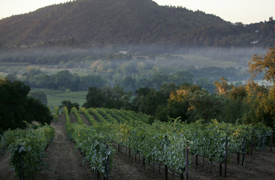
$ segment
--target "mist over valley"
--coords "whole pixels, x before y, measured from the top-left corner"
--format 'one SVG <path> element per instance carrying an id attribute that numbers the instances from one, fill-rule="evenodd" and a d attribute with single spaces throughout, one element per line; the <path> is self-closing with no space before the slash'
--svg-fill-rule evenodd
<path id="1" fill-rule="evenodd" d="M 275 22 L 272 17 L 267 21 L 246 25 L 239 23 L 230 23 L 217 16 L 199 11 L 192 11 L 183 7 L 161 6 L 150 0 L 119 0 L 115 1 L 105 0 L 78 0 L 60 4 L 48 6 L 29 13 L 10 17 L 0 20 L 0 75 L 13 80 L 17 78 L 33 88 L 78 91 L 87 91 L 89 87 L 120 87 L 125 91 L 129 91 L 133 93 L 140 88 L 146 87 L 159 89 L 162 84 L 174 83 L 177 87 L 184 83 L 196 84 L 213 93 L 215 88 L 213 82 L 223 77 L 229 81 L 239 84 L 246 81 L 251 77 L 248 71 L 248 63 L 254 54 L 265 54 L 268 48 L 274 45 L 275 39 L 274 32 Z M 256 78 L 261 80 L 263 75 L 259 74 Z"/>

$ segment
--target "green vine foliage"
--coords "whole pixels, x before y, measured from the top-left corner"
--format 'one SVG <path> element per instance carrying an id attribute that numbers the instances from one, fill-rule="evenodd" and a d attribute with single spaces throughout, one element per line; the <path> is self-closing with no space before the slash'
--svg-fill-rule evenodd
<path id="1" fill-rule="evenodd" d="M 107 113 L 115 118 L 118 123 L 114 123 L 107 118 L 106 121 L 109 121 L 109 125 L 104 125 L 107 129 L 101 132 L 113 142 L 123 145 L 138 153 L 142 153 L 148 160 L 166 164 L 167 166 L 176 170 L 179 172 L 183 172 L 186 160 L 185 150 L 189 147 L 189 152 L 193 155 L 198 155 L 202 157 L 205 157 L 211 161 L 215 161 L 222 164 L 225 160 L 225 152 L 226 137 L 228 142 L 228 151 L 243 153 L 244 141 L 247 140 L 246 148 L 247 146 L 246 152 L 249 152 L 253 148 L 264 149 L 268 143 L 268 137 L 270 137 L 272 133 L 272 129 L 261 124 L 251 125 L 241 125 L 225 123 L 220 123 L 215 120 L 209 123 L 204 123 L 204 120 L 199 120 L 194 123 L 189 124 L 181 122 L 180 119 L 173 119 L 173 121 L 165 122 L 155 121 L 151 126 L 143 121 L 128 115 L 128 118 L 125 118 L 126 114 L 124 110 L 101 110 L 101 113 Z M 108 115 L 103 115 L 104 117 L 108 117 Z"/>
<path id="2" fill-rule="evenodd" d="M 54 119 L 55 124 L 56 123 L 58 119 L 59 113 L 59 109 L 60 108 L 56 107 L 54 109 L 54 117 L 53 115 Z"/>
<path id="3" fill-rule="evenodd" d="M 107 177 L 109 173 L 108 173 L 111 169 L 114 156 L 115 151 L 112 146 L 109 142 L 108 139 L 94 128 L 88 126 L 83 123 L 70 123 L 70 120 L 68 114 L 68 112 L 65 108 L 66 122 L 66 128 L 70 138 L 75 142 L 75 147 L 81 151 L 85 156 L 85 160 L 89 163 L 91 168 L 97 170 L 101 173 L 106 177 Z M 77 113 L 72 111 L 72 113 L 76 114 Z M 107 169 L 108 166 L 110 169 Z"/>
<path id="4" fill-rule="evenodd" d="M 97 125 L 97 121 L 91 116 L 91 114 L 83 107 L 79 109 L 79 113 L 84 114 L 84 115 L 88 120 L 91 125 L 92 126 L 96 126 Z"/>
<path id="5" fill-rule="evenodd" d="M 234 152 L 245 153 L 250 151 L 254 148 L 259 149 L 264 149 L 268 143 L 268 138 L 272 133 L 272 129 L 261 124 L 251 125 L 242 125 L 226 123 L 219 123 L 216 119 L 206 124 L 202 119 L 190 124 L 183 122 L 178 118 L 168 122 L 164 122 L 156 121 L 152 124 L 148 124 L 148 116 L 141 114 L 135 114 L 129 111 L 121 110 L 99 108 L 95 109 L 91 108 L 87 110 L 83 109 L 79 111 L 88 117 L 92 114 L 99 121 L 90 127 L 81 123 L 70 124 L 69 116 L 66 110 L 67 124 L 67 129 L 71 138 L 75 141 L 76 145 L 85 155 L 85 159 L 90 163 L 92 168 L 98 170 L 106 176 L 106 158 L 111 168 L 112 160 L 114 151 L 109 144 L 111 142 L 130 148 L 132 153 L 140 153 L 145 157 L 147 161 L 152 161 L 162 163 L 179 172 L 183 173 L 186 166 L 186 149 L 189 149 L 190 155 L 197 155 L 219 163 L 224 163 L 226 154 L 225 146 L 227 138 L 228 146 L 228 151 Z M 191 156 L 189 156 L 188 162 L 191 163 Z M 110 147 L 106 150 L 106 144 Z M 244 151 L 244 146 L 248 148 Z M 246 146 L 243 142 L 247 142 Z"/>
<path id="6" fill-rule="evenodd" d="M 71 109 L 71 113 L 75 115 L 78 121 L 78 123 L 83 124 L 84 123 L 82 118 L 80 116 L 77 109 L 74 107 Z"/>
<path id="7" fill-rule="evenodd" d="M 35 129 L 30 128 L 26 130 L 22 130 L 18 129 L 12 131 L 8 131 L 3 137 L 6 141 L 6 145 L 10 144 L 8 148 L 12 155 L 9 162 L 12 165 L 16 175 L 16 178 L 24 177 L 24 179 L 29 179 L 33 177 L 36 173 L 47 167 L 43 159 L 46 156 L 45 149 L 49 143 L 53 140 L 54 136 L 54 128 L 48 125 L 46 125 Z"/>

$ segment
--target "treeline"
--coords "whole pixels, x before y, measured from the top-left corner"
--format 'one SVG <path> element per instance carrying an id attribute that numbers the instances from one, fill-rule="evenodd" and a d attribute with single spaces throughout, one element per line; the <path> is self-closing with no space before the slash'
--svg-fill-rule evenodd
<path id="1" fill-rule="evenodd" d="M 27 65 L 31 64 L 32 65 L 57 65 L 62 62 L 62 63 L 66 63 L 70 61 L 85 61 L 90 60 L 105 59 L 106 56 L 108 56 L 108 52 L 103 50 L 98 51 L 95 49 L 81 49 L 75 48 L 77 49 L 59 48 L 52 48 L 46 49 L 48 48 L 42 49 L 38 48 L 28 49 L 30 48 L 25 49 L 21 49 L 15 48 L 17 49 L 0 49 L 0 62 L 3 63 L 24 63 Z"/>
<path id="2" fill-rule="evenodd" d="M 205 48 L 185 49 L 175 54 L 154 52 L 148 52 L 143 48 L 138 51 L 124 51 L 129 54 L 119 53 L 119 48 L 112 50 L 103 49 L 98 51 L 94 49 L 59 49 L 46 49 L 48 50 L 37 49 L 33 51 L 31 49 L 25 50 L 10 50 L 6 52 L 0 51 L 0 71 L 6 73 L 26 77 L 26 75 L 23 75 L 24 71 L 29 71 L 29 66 L 34 65 L 39 65 L 45 73 L 49 74 L 64 69 L 69 69 L 72 74 L 80 74 L 73 79 L 77 82 L 73 83 L 74 89 L 85 90 L 90 86 L 94 86 L 98 87 L 100 85 L 91 83 L 87 86 L 77 84 L 82 83 L 81 76 L 89 74 L 101 76 L 110 87 L 119 86 L 124 87 L 128 90 L 134 91 L 141 87 L 152 87 L 157 88 L 164 82 L 173 82 L 178 85 L 184 82 L 195 82 L 212 92 L 213 84 L 211 89 L 203 84 L 215 81 L 220 77 L 224 77 L 230 81 L 241 81 L 249 78 L 249 74 L 243 67 L 247 66 L 248 61 L 253 53 L 262 53 L 264 49 L 257 49 L 243 48 L 239 49 L 229 48 Z M 47 78 L 48 85 L 39 86 L 36 82 L 30 83 L 27 78 L 23 79 L 33 87 L 49 88 L 49 78 Z M 189 72 L 189 77 L 179 74 Z M 185 78 L 190 79 L 187 81 L 181 81 Z M 67 89 L 73 89 L 69 85 Z M 29 75 L 32 77 L 37 73 Z M 156 81 L 162 81 L 160 84 Z M 50 88 L 56 88 L 51 85 Z M 183 78 L 180 80 L 180 76 Z"/>
<path id="3" fill-rule="evenodd" d="M 216 119 L 221 122 L 251 124 L 262 123 L 268 126 L 275 128 L 275 115 L 274 111 L 275 107 L 275 70 L 275 66 L 274 62 L 275 58 L 275 47 L 269 49 L 265 56 L 261 56 L 255 54 L 249 63 L 249 72 L 254 76 L 261 72 L 264 72 L 264 79 L 270 82 L 273 86 L 267 86 L 259 85 L 252 80 L 248 81 L 246 85 L 242 85 L 236 86 L 230 83 L 224 78 L 214 82 L 216 88 L 213 94 L 197 85 L 185 83 L 178 86 L 172 83 L 160 85 L 159 90 L 152 88 L 141 88 L 135 91 L 135 98 L 133 99 L 129 94 L 125 93 L 120 89 L 103 89 L 94 87 L 90 88 L 84 105 L 86 108 L 93 107 L 99 107 L 123 109 L 127 109 L 145 113 L 153 116 L 162 121 L 168 121 L 172 118 L 176 118 L 181 117 L 181 119 L 189 123 L 194 122 L 199 119 L 202 119 L 206 122 Z"/>
<path id="4" fill-rule="evenodd" d="M 64 90 L 68 89 L 72 91 L 77 91 L 86 90 L 90 87 L 100 87 L 107 86 L 114 87 L 118 86 L 123 88 L 124 91 L 129 91 L 133 92 L 140 88 L 145 87 L 159 89 L 160 85 L 167 83 L 173 83 L 178 86 L 183 83 L 196 84 L 206 89 L 212 93 L 215 88 L 213 83 L 216 79 L 216 77 L 225 77 L 233 81 L 238 81 L 247 79 L 248 73 L 234 67 L 228 68 L 211 67 L 199 68 L 194 68 L 190 67 L 187 71 L 180 63 L 174 62 L 167 63 L 162 61 L 156 62 L 153 60 L 127 60 L 123 61 L 119 60 L 115 61 L 106 61 L 98 60 L 85 65 L 91 69 L 86 69 L 85 73 L 72 73 L 77 70 L 81 71 L 82 69 L 77 67 L 70 72 L 69 70 L 62 70 L 50 75 L 40 69 L 32 68 L 28 68 L 26 72 L 21 74 L 10 73 L 5 77 L 8 79 L 13 80 L 17 79 L 23 81 L 32 88 L 40 88 Z M 77 66 L 81 64 L 75 63 L 71 66 Z"/>
<path id="5" fill-rule="evenodd" d="M 32 88 L 38 88 L 53 89 L 57 90 L 86 91 L 90 87 L 103 87 L 107 86 L 116 87 L 121 87 L 123 91 L 130 92 L 134 92 L 138 89 L 142 87 L 146 87 L 158 89 L 161 85 L 169 82 L 178 85 L 182 83 L 188 83 L 193 84 L 194 82 L 193 75 L 188 71 L 178 71 L 170 74 L 168 73 L 162 73 L 158 71 L 149 73 L 151 71 L 144 71 L 143 76 L 135 71 L 134 69 L 124 67 L 123 71 L 126 72 L 118 72 L 113 75 L 108 77 L 108 74 L 100 73 L 104 76 L 93 74 L 79 76 L 81 75 L 73 74 L 67 70 L 63 70 L 56 73 L 52 75 L 49 75 L 39 69 L 32 68 L 22 75 L 21 79 L 14 74 L 8 74 L 5 78 L 12 81 L 19 80 L 24 81 L 26 85 L 30 86 Z M 214 87 L 213 82 L 205 78 L 202 78 L 198 80 L 197 79 L 196 83 L 207 89 L 213 93 Z M 131 74 L 136 73 L 136 76 Z M 121 71 L 121 69 L 117 70 Z M 131 67 L 135 68 L 134 66 Z"/>
<path id="6" fill-rule="evenodd" d="M 74 91 L 87 90 L 89 86 L 90 88 L 91 86 L 100 87 L 106 85 L 106 82 L 101 76 L 97 75 L 92 75 L 78 76 L 80 75 L 69 73 L 71 72 L 67 70 L 63 70 L 56 73 L 52 75 L 49 75 L 39 69 L 30 69 L 29 71 L 23 74 L 23 78 L 22 80 L 26 83 L 24 84 L 28 85 L 33 88 L 42 88 L 60 90 L 69 90 Z M 5 78 L 12 79 L 11 75 L 9 77 L 9 75 Z M 18 77 L 14 76 L 12 77 L 16 78 Z"/>
<path id="7" fill-rule="evenodd" d="M 247 85 L 235 86 L 228 83 L 226 79 L 222 78 L 220 80 L 215 82 L 216 87 L 215 94 L 211 93 L 205 89 L 197 85 L 192 85 L 187 83 L 177 86 L 173 83 L 160 85 L 159 90 L 147 87 L 136 90 L 134 96 L 130 93 L 126 93 L 120 88 L 110 88 L 106 87 L 102 88 L 91 87 L 88 92 L 84 106 L 87 108 L 92 107 L 96 108 L 99 107 L 120 109 L 133 110 L 133 111 L 145 113 L 153 117 L 151 120 L 157 119 L 163 121 L 168 121 L 180 117 L 184 122 L 191 123 L 197 121 L 198 119 L 202 119 L 209 123 L 213 118 L 221 122 L 247 124 L 263 123 L 271 127 L 275 127 L 275 120 L 273 116 L 273 105 L 266 103 L 274 100 L 274 88 L 268 88 L 264 86 L 260 86 L 251 80 Z"/>

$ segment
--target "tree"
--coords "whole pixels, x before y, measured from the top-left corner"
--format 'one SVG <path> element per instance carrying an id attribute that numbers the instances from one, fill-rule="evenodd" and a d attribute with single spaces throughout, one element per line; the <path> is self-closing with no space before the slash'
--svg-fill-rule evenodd
<path id="1" fill-rule="evenodd" d="M 233 86 L 233 85 L 228 83 L 227 78 L 226 80 L 223 76 L 222 78 L 221 76 L 220 81 L 215 81 L 214 84 L 216 87 L 215 92 L 220 95 L 222 94 L 227 95 L 228 95 Z"/>
<path id="2" fill-rule="evenodd" d="M 80 76 L 79 89 L 83 90 L 87 90 L 90 87 L 101 87 L 105 85 L 106 84 L 106 80 L 104 80 L 101 76 L 97 75 L 88 75 L 86 76 Z"/>
<path id="3" fill-rule="evenodd" d="M 234 100 L 240 99 L 242 100 L 246 98 L 247 96 L 247 92 L 245 86 L 241 86 L 235 87 L 237 86 L 232 86 L 232 88 L 228 94 L 228 97 Z"/>
<path id="4" fill-rule="evenodd" d="M 29 77 L 29 83 L 31 87 L 40 88 L 51 88 L 51 80 L 50 76 L 44 73 L 40 73 L 38 74 L 37 74 L 33 76 Z"/>
<path id="5" fill-rule="evenodd" d="M 90 87 L 88 93 L 86 97 L 86 103 L 83 105 L 87 108 L 91 107 L 95 108 L 99 107 L 103 107 L 104 101 L 105 101 L 104 96 L 104 95 L 100 89 L 96 87 Z"/>
<path id="6" fill-rule="evenodd" d="M 196 83 L 198 85 L 203 88 L 207 89 L 209 92 L 214 93 L 215 87 L 214 83 L 213 82 L 213 81 L 208 80 L 210 79 L 205 78 L 201 78 L 197 80 Z"/>
<path id="7" fill-rule="evenodd" d="M 147 87 L 143 88 L 140 88 L 134 92 L 136 93 L 138 97 L 143 97 L 150 93 L 151 89 Z"/>
<path id="8" fill-rule="evenodd" d="M 30 92 L 29 94 L 29 98 L 30 96 L 31 98 L 39 100 L 42 104 L 47 105 L 48 101 L 47 100 L 47 96 L 42 92 Z"/>
<path id="9" fill-rule="evenodd" d="M 155 73 L 151 79 L 151 86 L 155 88 L 155 89 L 159 88 L 160 85 L 166 82 L 169 82 L 169 78 L 168 75 L 167 75 L 163 73 Z"/>
<path id="10" fill-rule="evenodd" d="M 139 107 L 139 111 L 140 111 L 147 114 L 151 115 L 155 115 L 156 111 L 159 107 L 165 107 L 167 104 L 167 97 L 162 93 L 161 92 L 154 89 L 151 89 L 150 93 L 145 96 L 141 99 L 141 103 Z"/>
<path id="11" fill-rule="evenodd" d="M 88 93 L 86 97 L 86 103 L 83 105 L 87 108 L 92 107 L 96 108 L 99 107 L 109 108 L 112 109 L 112 108 L 119 109 L 124 108 L 128 109 L 127 106 L 129 106 L 130 98 L 131 95 L 124 92 L 122 88 L 118 87 L 111 88 L 109 87 L 95 88 L 97 87 L 90 87 Z"/>
<path id="12" fill-rule="evenodd" d="M 193 93 L 199 90 L 201 90 L 201 87 L 196 85 L 192 85 L 187 83 L 185 83 L 181 85 L 180 88 L 175 91 L 172 91 L 169 96 L 169 100 L 167 101 L 184 101 L 189 99 L 192 94 Z"/>
<path id="13" fill-rule="evenodd" d="M 124 91 L 134 91 L 136 87 L 135 88 L 136 80 L 131 77 L 125 77 L 122 81 L 121 83 L 123 88 L 126 90 Z"/>
<path id="14" fill-rule="evenodd" d="M 207 121 L 209 121 L 214 118 L 217 118 L 225 104 L 225 98 L 221 97 L 223 96 L 218 96 L 214 94 L 210 94 L 207 90 L 203 89 L 202 90 L 196 91 L 190 96 L 189 101 L 190 106 L 189 111 L 192 115 L 194 117 L 206 120 Z M 192 119 L 192 121 L 196 120 L 198 119 Z"/>
<path id="15" fill-rule="evenodd" d="M 157 119 L 161 121 L 169 121 L 171 117 L 175 119 L 179 117 L 184 121 L 188 119 L 189 117 L 188 108 L 190 107 L 189 105 L 189 101 L 169 101 L 166 107 L 159 107 L 157 110 L 156 115 L 156 119 Z"/>
<path id="16" fill-rule="evenodd" d="M 258 86 L 257 84 L 252 81 L 250 82 L 250 86 L 247 86 L 248 92 L 249 97 L 252 97 L 256 103 L 255 104 L 256 114 L 258 121 L 262 122 L 267 125 L 273 127 L 271 126 L 275 127 L 275 120 L 274 115 L 275 115 L 274 111 L 275 105 L 274 106 L 275 98 L 275 91 L 274 87 L 275 83 L 275 47 L 271 48 L 270 47 L 268 52 L 263 56 L 257 55 L 255 54 L 249 63 L 249 71 L 251 75 L 255 77 L 258 73 L 264 72 L 264 79 L 273 83 L 273 87 L 269 88 L 269 91 L 267 88 Z"/>
<path id="17" fill-rule="evenodd" d="M 43 72 L 39 69 L 35 68 L 28 68 L 27 72 L 22 75 L 27 77 L 27 81 L 29 81 L 29 78 L 41 73 Z"/>
<path id="18" fill-rule="evenodd" d="M 51 114 L 48 108 L 39 101 L 29 97 L 28 96 L 31 87 L 24 85 L 24 82 L 16 81 L 12 82 L 6 79 L 0 79 L 0 134 L 7 129 L 24 128 L 26 124 L 25 125 L 24 121 L 31 123 L 32 121 L 36 121 L 42 123 L 50 123 L 52 119 Z"/>
<path id="19" fill-rule="evenodd" d="M 158 88 L 160 88 L 160 92 L 161 90 L 163 94 L 167 96 L 168 99 L 171 92 L 176 90 L 178 87 L 173 83 L 164 83 Z"/>
<path id="20" fill-rule="evenodd" d="M 79 77 L 75 75 L 73 75 L 67 70 L 62 70 L 64 71 L 60 71 L 52 76 L 51 79 L 53 84 L 53 88 L 56 89 L 68 89 L 73 90 L 73 91 L 78 89 Z"/>
<path id="21" fill-rule="evenodd" d="M 9 74 L 4 78 L 10 80 L 12 82 L 16 80 L 17 78 L 16 74 Z"/>
<path id="22" fill-rule="evenodd" d="M 62 101 L 61 107 L 60 105 L 59 108 L 60 109 L 64 107 L 67 107 L 69 114 L 71 110 L 74 106 L 76 109 L 79 109 L 79 104 L 77 103 L 73 103 L 69 100 L 66 100 Z"/>
<path id="23" fill-rule="evenodd" d="M 42 104 L 39 100 L 31 98 L 28 98 L 28 101 L 25 114 L 25 120 L 28 122 L 36 121 L 42 124 L 46 123 L 49 124 L 50 124 L 53 118 L 49 109 L 46 105 Z M 22 117 L 24 117 L 23 115 Z"/>
<path id="24" fill-rule="evenodd" d="M 173 82 L 174 84 L 179 85 L 183 83 L 191 83 L 189 84 L 193 83 L 193 76 L 194 78 L 193 74 L 192 74 L 188 71 L 179 71 L 177 72 L 173 75 L 174 76 L 169 77 L 169 82 Z"/>
<path id="25" fill-rule="evenodd" d="M 141 105 L 143 98 L 150 93 L 151 89 L 147 87 L 143 88 L 139 88 L 139 89 L 135 91 L 136 96 L 132 103 L 133 107 L 133 110 L 137 112 L 140 111 L 140 108 L 139 108 Z"/>
<path id="26" fill-rule="evenodd" d="M 248 108 L 247 109 L 248 105 L 250 108 L 252 104 L 244 102 L 243 99 L 239 98 L 237 99 L 233 99 L 227 98 L 226 100 L 225 98 L 225 103 L 223 107 L 221 107 L 221 112 L 217 117 L 219 122 L 234 123 L 238 122 L 236 121 L 242 122 L 242 119 L 245 112 L 248 116 L 248 112 L 246 112 Z M 251 118 L 251 113 L 250 116 Z"/>
<path id="27" fill-rule="evenodd" d="M 255 77 L 257 74 L 261 72 L 265 72 L 264 77 L 265 80 L 275 83 L 275 47 L 271 48 L 269 48 L 269 52 L 268 50 L 265 56 L 261 56 L 256 54 L 254 54 L 253 58 L 249 61 L 248 66 L 249 64 L 249 71 L 251 75 Z"/>

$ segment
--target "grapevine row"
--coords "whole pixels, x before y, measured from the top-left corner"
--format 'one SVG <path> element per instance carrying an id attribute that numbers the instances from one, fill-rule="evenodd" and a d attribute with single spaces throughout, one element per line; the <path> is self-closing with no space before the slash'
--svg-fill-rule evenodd
<path id="1" fill-rule="evenodd" d="M 228 150 L 232 152 L 245 153 L 255 148 L 261 149 L 265 148 L 268 138 L 272 133 L 271 129 L 262 125 L 236 125 L 225 123 L 218 123 L 215 119 L 213 122 L 206 124 L 204 122 L 200 121 L 190 124 L 183 123 L 177 120 L 165 123 L 157 121 L 151 125 L 149 125 L 140 121 L 127 120 L 120 110 L 106 110 L 105 112 L 113 115 L 120 124 L 111 124 L 109 129 L 104 134 L 110 138 L 110 140 L 118 144 L 122 144 L 136 152 L 143 154 L 148 160 L 166 164 L 168 166 L 180 172 L 182 172 L 185 166 L 185 158 L 184 149 L 188 146 L 191 154 L 207 158 L 210 162 L 215 161 L 223 164 L 226 160 L 226 151 L 225 146 L 227 140 L 228 143 Z M 245 145 L 248 149 L 243 149 Z"/>
<path id="2" fill-rule="evenodd" d="M 77 111 L 72 111 L 77 117 L 79 116 L 78 123 L 71 123 L 70 120 L 67 108 L 62 109 L 66 116 L 66 128 L 69 136 L 75 143 L 76 148 L 80 149 L 80 151 L 84 154 L 85 158 L 86 161 L 89 162 L 91 168 L 98 171 L 106 177 L 108 177 L 111 168 L 114 155 L 114 150 L 111 145 L 108 141 L 105 136 L 98 132 L 95 128 L 85 125 L 80 117 Z M 84 109 L 82 109 L 82 112 L 84 112 Z"/>
<path id="3" fill-rule="evenodd" d="M 29 127 L 27 130 L 23 130 L 19 129 L 6 131 L 1 138 L 2 143 L 1 143 L 3 147 L 8 147 L 8 150 L 11 154 L 10 163 L 13 167 L 15 171 L 16 177 L 19 179 L 29 179 L 33 177 L 36 173 L 42 170 L 48 166 L 44 163 L 44 159 L 46 156 L 45 150 L 48 144 L 53 140 L 54 136 L 54 128 L 48 125 L 47 125 L 34 129 Z"/>

